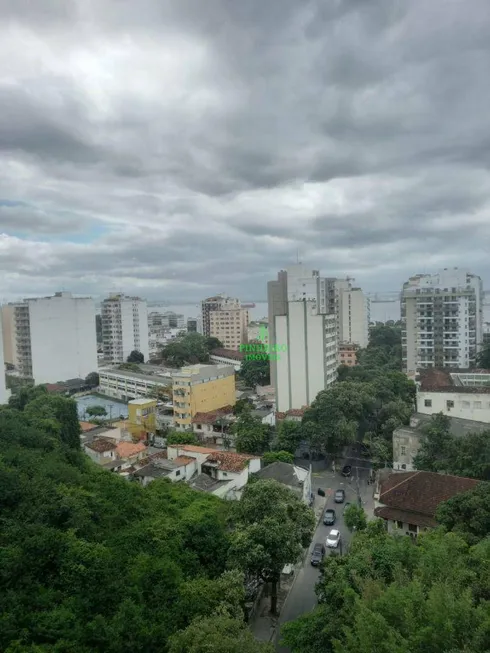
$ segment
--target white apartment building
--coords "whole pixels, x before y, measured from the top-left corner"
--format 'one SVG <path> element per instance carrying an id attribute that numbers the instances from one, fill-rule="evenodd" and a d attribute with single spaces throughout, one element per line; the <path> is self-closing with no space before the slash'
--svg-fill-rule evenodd
<path id="1" fill-rule="evenodd" d="M 102 394 L 122 401 L 128 401 L 134 399 L 148 397 L 150 392 L 158 388 L 166 387 L 172 384 L 172 375 L 170 371 L 159 373 L 153 375 L 109 368 L 103 368 L 99 370 L 99 389 Z"/>
<path id="2" fill-rule="evenodd" d="M 316 303 L 311 301 L 290 301 L 288 305 L 286 315 L 275 316 L 275 344 L 278 350 L 278 360 L 271 361 L 276 369 L 276 408 L 278 412 L 285 412 L 291 409 L 300 409 L 311 404 L 319 392 L 330 386 L 335 380 L 338 363 L 337 340 L 337 332 L 335 315 L 317 314 Z"/>
<path id="3" fill-rule="evenodd" d="M 469 368 L 475 361 L 483 339 L 483 287 L 481 278 L 465 270 L 455 269 L 445 269 L 434 275 L 418 275 L 411 278 L 404 284 L 401 295 L 402 341 L 404 370 L 412 376 L 417 369 L 430 367 L 443 368 Z"/>
<path id="4" fill-rule="evenodd" d="M 136 350 L 143 354 L 145 362 L 149 359 L 149 336 L 147 302 L 139 297 L 132 297 L 121 294 L 111 296 L 103 301 L 101 307 L 103 350 L 105 359 L 115 363 L 125 362 L 132 351 Z"/>
<path id="5" fill-rule="evenodd" d="M 352 286 L 353 279 L 319 278 L 318 282 L 319 286 L 318 297 L 319 313 L 335 313 L 337 320 L 337 331 L 339 343 L 349 343 L 364 348 L 368 345 L 369 337 L 370 307 L 370 301 L 364 294 L 361 288 Z"/>
<path id="6" fill-rule="evenodd" d="M 6 378 L 5 371 L 4 358 L 3 345 L 0 349 L 0 405 L 7 403 L 11 392 L 7 390 L 6 385 Z M 0 343 L 2 340 L 2 321 L 0 321 Z"/>
<path id="7" fill-rule="evenodd" d="M 240 345 L 247 342 L 247 329 L 249 321 L 249 313 L 247 309 L 242 308 L 238 300 L 231 299 L 231 300 L 226 299 L 221 302 L 219 309 L 208 311 L 209 332 L 209 336 L 217 338 L 222 344 L 225 349 L 238 350 Z"/>
<path id="8" fill-rule="evenodd" d="M 76 298 L 67 292 L 59 292 L 51 297 L 29 299 L 2 307 L 3 339 L 3 346 L 5 362 L 12 363 L 22 376 L 32 378 L 36 384 L 51 383 L 77 378 L 85 378 L 89 373 L 98 370 L 95 318 L 95 304 L 91 298 Z"/>

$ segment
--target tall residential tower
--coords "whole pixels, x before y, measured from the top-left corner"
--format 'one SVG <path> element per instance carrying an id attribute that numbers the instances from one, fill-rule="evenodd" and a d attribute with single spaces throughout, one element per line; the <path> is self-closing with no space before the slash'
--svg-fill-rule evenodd
<path id="1" fill-rule="evenodd" d="M 134 349 L 143 354 L 145 362 L 149 359 L 149 334 L 147 304 L 145 300 L 136 297 L 132 297 L 120 294 L 110 296 L 102 302 L 101 310 L 102 326 L 103 348 L 104 357 L 114 363 L 123 363 Z"/>

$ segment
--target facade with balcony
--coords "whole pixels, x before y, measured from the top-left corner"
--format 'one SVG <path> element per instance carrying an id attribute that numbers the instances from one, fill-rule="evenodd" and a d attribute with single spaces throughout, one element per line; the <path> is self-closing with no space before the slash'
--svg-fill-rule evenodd
<path id="1" fill-rule="evenodd" d="M 121 363 L 126 361 L 131 352 L 135 350 L 143 354 L 145 362 L 149 357 L 149 334 L 147 305 L 146 301 L 139 298 L 120 294 L 112 295 L 103 301 L 101 307 L 102 331 L 102 339 L 104 358 L 114 363 Z"/>

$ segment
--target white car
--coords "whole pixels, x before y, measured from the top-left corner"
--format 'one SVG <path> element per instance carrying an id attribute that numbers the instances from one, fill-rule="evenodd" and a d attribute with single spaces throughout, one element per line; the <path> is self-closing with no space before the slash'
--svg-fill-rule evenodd
<path id="1" fill-rule="evenodd" d="M 330 548 L 337 548 L 340 542 L 341 536 L 340 532 L 338 530 L 332 529 L 326 539 L 326 546 Z"/>

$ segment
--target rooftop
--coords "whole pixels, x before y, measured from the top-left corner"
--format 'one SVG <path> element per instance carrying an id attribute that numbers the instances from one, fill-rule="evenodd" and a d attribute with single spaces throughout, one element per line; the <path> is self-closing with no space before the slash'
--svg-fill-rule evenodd
<path id="1" fill-rule="evenodd" d="M 285 419 L 288 417 L 302 417 L 307 409 L 309 407 L 305 406 L 304 406 L 300 409 L 291 409 L 285 412 L 276 412 L 276 417 L 278 420 Z"/>
<path id="2" fill-rule="evenodd" d="M 419 371 L 417 377 L 420 391 L 425 392 L 443 392 L 466 393 L 490 393 L 490 371 L 477 369 L 451 369 L 428 368 Z"/>
<path id="3" fill-rule="evenodd" d="M 273 479 L 283 484 L 293 488 L 302 488 L 303 484 L 308 472 L 307 471 L 292 464 L 281 462 L 275 462 L 259 470 L 255 475 L 255 476 L 261 479 Z"/>
<path id="4" fill-rule="evenodd" d="M 234 350 L 222 348 L 218 348 L 211 351 L 211 355 L 228 358 L 233 360 L 240 361 L 244 359 L 245 354 L 242 352 Z"/>
<path id="5" fill-rule="evenodd" d="M 98 453 L 102 453 L 104 452 L 111 451 L 117 448 L 117 444 L 113 439 L 107 438 L 99 438 L 94 440 L 90 443 L 86 443 L 85 446 L 90 449 Z"/>
<path id="6" fill-rule="evenodd" d="M 197 413 L 192 419 L 192 423 L 197 424 L 213 424 L 219 419 L 225 416 L 233 413 L 233 406 L 229 405 L 217 410 L 204 413 Z"/>
<path id="7" fill-rule="evenodd" d="M 174 467 L 172 466 L 166 467 L 162 466 L 158 466 L 153 463 L 151 463 L 133 472 L 134 476 L 142 478 L 144 477 L 159 478 L 167 476 L 173 471 Z M 172 461 L 166 461 L 170 463 Z"/>
<path id="8" fill-rule="evenodd" d="M 131 442 L 120 442 L 117 446 L 117 453 L 120 458 L 127 458 L 138 454 L 147 450 L 147 446 L 140 442 L 135 444 Z"/>
<path id="9" fill-rule="evenodd" d="M 379 502 L 392 509 L 413 513 L 418 513 L 427 517 L 433 519 L 439 504 L 450 499 L 456 495 L 472 489 L 480 482 L 474 479 L 423 471 L 414 471 L 412 472 L 391 473 L 385 481 L 381 483 Z"/>
<path id="10" fill-rule="evenodd" d="M 86 432 L 91 431 L 99 427 L 98 426 L 98 425 L 88 422 L 84 421 L 80 421 L 79 423 L 82 432 Z"/>
<path id="11" fill-rule="evenodd" d="M 231 481 L 218 481 L 212 478 L 208 475 L 203 473 L 196 476 L 189 484 L 193 488 L 197 490 L 206 492 L 211 493 L 227 484 Z"/>
<path id="12" fill-rule="evenodd" d="M 462 437 L 470 433 L 490 431 L 490 424 L 483 422 L 453 417 L 449 416 L 450 424 L 450 434 L 456 437 Z M 411 422 L 409 426 L 402 426 L 395 429 L 394 434 L 405 432 L 407 431 L 415 435 L 420 435 L 424 427 L 432 421 L 433 415 L 415 413 L 411 418 Z"/>
<path id="13" fill-rule="evenodd" d="M 207 454 L 213 453 L 217 450 L 207 447 L 202 447 L 195 445 L 176 445 L 169 445 L 168 449 L 176 449 L 177 452 L 182 451 L 206 455 Z"/>
<path id="14" fill-rule="evenodd" d="M 241 472 L 248 464 L 250 460 L 259 458 L 258 456 L 221 451 L 213 451 L 206 461 L 203 465 L 211 465 L 216 466 L 219 470 L 237 473 Z"/>
<path id="15" fill-rule="evenodd" d="M 150 403 L 156 403 L 156 399 L 146 398 L 138 398 L 140 399 L 135 399 L 128 402 L 129 405 L 146 405 Z"/>
<path id="16" fill-rule="evenodd" d="M 153 375 L 134 372 L 127 370 L 120 370 L 114 367 L 109 368 L 103 368 L 99 370 L 99 375 L 107 374 L 120 376 L 133 379 L 138 379 L 144 381 L 162 385 L 163 386 L 168 385 L 172 377 L 172 372 L 169 370 L 165 375 L 161 374 L 157 374 Z"/>

